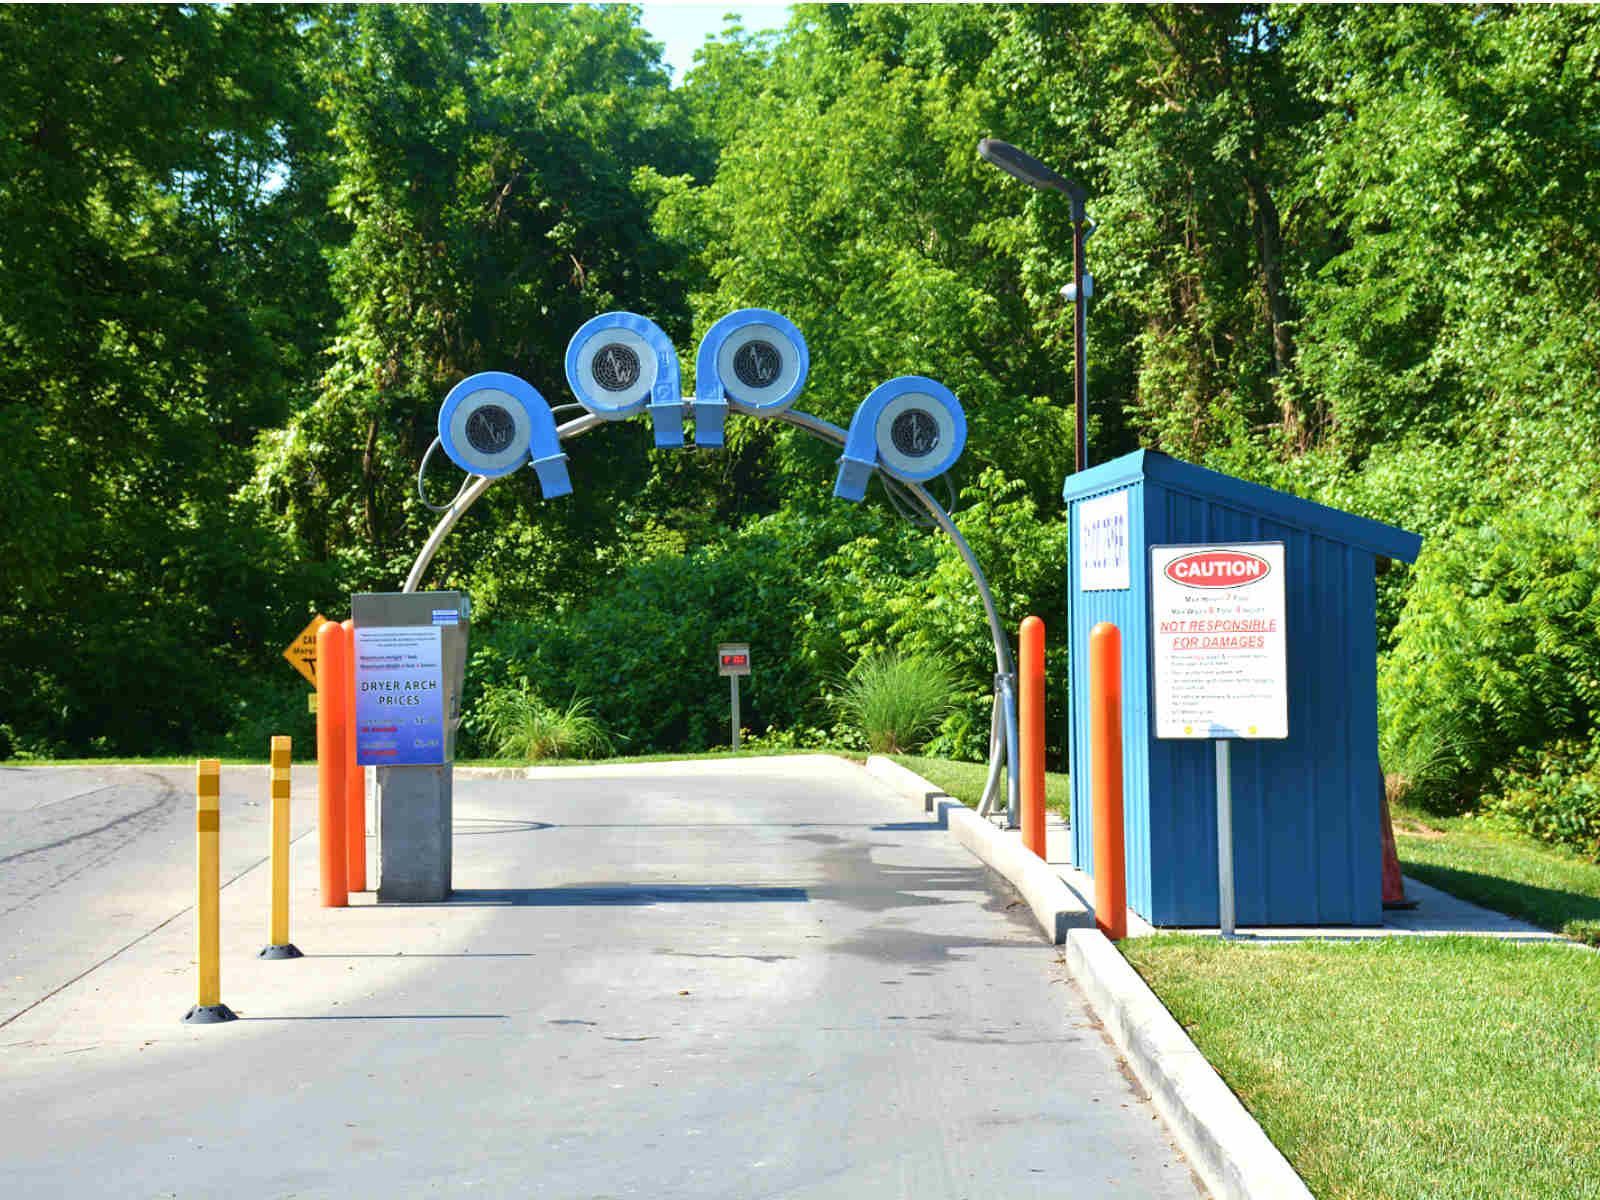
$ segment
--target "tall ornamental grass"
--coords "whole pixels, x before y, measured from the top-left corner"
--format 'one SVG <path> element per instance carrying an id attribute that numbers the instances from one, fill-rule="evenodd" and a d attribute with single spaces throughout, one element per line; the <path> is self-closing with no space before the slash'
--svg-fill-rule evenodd
<path id="1" fill-rule="evenodd" d="M 833 704 L 842 717 L 858 728 L 874 753 L 910 753 L 929 738 L 955 703 L 956 682 L 950 669 L 937 660 L 890 651 L 864 656 L 841 682 Z"/>
<path id="2" fill-rule="evenodd" d="M 613 738 L 600 721 L 592 715 L 590 700 L 577 696 L 564 708 L 548 704 L 526 686 L 489 688 L 481 701 L 482 721 L 495 757 L 536 761 L 550 759 L 599 757 L 612 753 L 614 746 Z"/>

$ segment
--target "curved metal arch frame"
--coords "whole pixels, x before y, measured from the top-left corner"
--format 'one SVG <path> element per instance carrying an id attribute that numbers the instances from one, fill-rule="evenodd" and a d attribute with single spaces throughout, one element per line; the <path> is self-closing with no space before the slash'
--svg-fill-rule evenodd
<path id="1" fill-rule="evenodd" d="M 979 810 L 986 818 L 992 811 L 1002 768 L 1018 762 L 1018 726 L 1015 665 L 1010 644 L 989 587 L 976 556 L 943 507 L 921 484 L 898 480 L 880 471 L 884 484 L 910 494 L 928 512 L 936 526 L 952 541 L 975 585 L 984 608 L 995 652 L 994 703 L 991 725 L 989 768 Z M 491 485 L 512 475 L 490 477 L 476 476 L 447 509 L 418 553 L 402 590 L 407 593 L 415 592 L 437 552 L 452 528 Z M 847 440 L 847 431 L 832 423 L 799 410 L 757 413 L 738 403 L 730 403 L 732 410 L 786 423 L 842 448 Z M 590 412 L 557 427 L 561 442 L 612 422 Z M 1020 783 L 1017 769 L 1006 772 L 1007 827 L 1018 828 L 1020 821 Z"/>

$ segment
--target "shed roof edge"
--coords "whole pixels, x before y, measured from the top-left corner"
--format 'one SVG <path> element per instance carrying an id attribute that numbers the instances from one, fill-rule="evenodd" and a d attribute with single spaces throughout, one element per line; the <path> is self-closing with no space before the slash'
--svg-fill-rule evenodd
<path id="1" fill-rule="evenodd" d="M 1068 502 L 1144 479 L 1181 491 L 1250 510 L 1381 556 L 1414 563 L 1423 543 L 1420 536 L 1403 529 L 1179 460 L 1157 451 L 1138 450 L 1066 478 L 1062 498 Z"/>

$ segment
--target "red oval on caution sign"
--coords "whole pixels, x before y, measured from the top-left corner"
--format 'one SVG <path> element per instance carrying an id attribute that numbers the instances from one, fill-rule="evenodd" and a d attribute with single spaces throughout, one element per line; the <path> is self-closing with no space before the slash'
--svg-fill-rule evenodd
<path id="1" fill-rule="evenodd" d="M 1166 565 L 1164 572 L 1169 579 L 1186 587 L 1221 588 L 1234 588 L 1256 582 L 1270 574 L 1270 566 L 1266 560 L 1256 555 L 1232 550 L 1201 550 L 1182 555 Z"/>

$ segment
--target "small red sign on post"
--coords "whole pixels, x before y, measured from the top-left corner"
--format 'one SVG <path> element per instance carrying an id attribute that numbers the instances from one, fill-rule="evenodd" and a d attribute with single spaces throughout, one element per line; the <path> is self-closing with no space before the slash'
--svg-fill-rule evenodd
<path id="1" fill-rule="evenodd" d="M 739 750 L 741 739 L 739 677 L 751 675 L 749 644 L 742 643 L 724 643 L 718 645 L 717 654 L 719 675 L 730 678 L 731 744 L 734 750 Z"/>

